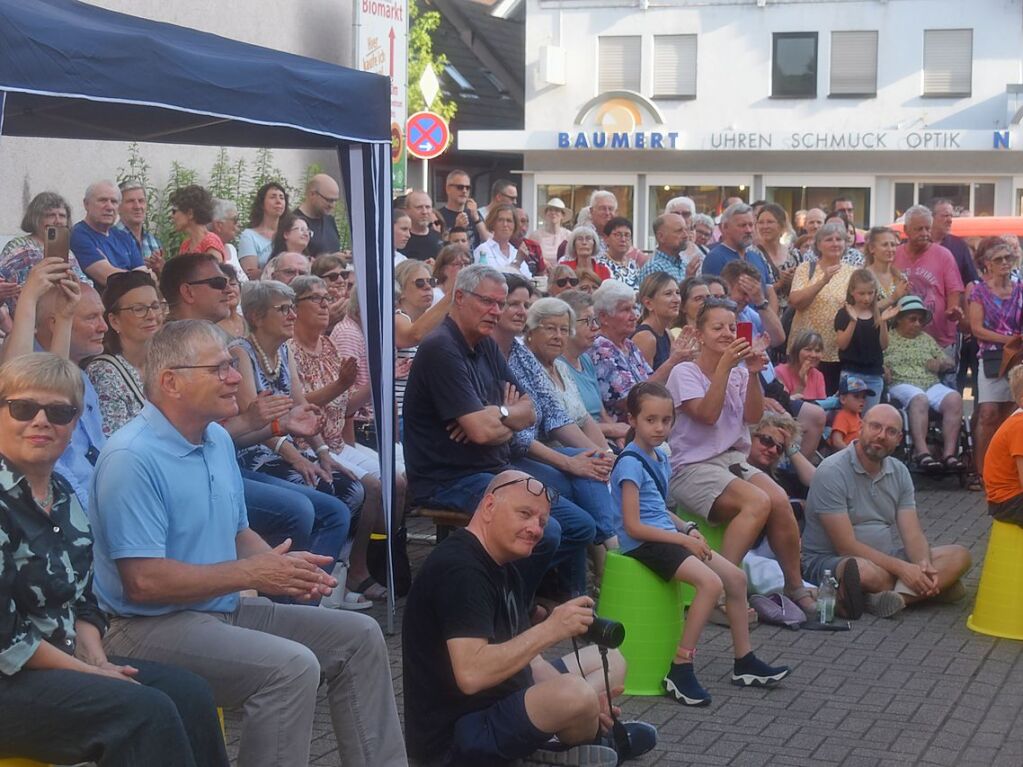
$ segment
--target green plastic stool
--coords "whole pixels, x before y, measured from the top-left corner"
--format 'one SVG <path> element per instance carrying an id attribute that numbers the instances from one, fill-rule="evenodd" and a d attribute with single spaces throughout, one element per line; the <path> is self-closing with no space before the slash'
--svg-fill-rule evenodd
<path id="1" fill-rule="evenodd" d="M 670 666 L 680 638 L 684 622 L 681 584 L 677 582 L 665 582 L 636 559 L 611 551 L 607 556 L 597 611 L 600 616 L 620 622 L 625 626 L 626 636 L 620 649 L 627 662 L 625 694 L 641 696 L 657 696 L 665 694 L 662 681 Z"/>
<path id="2" fill-rule="evenodd" d="M 676 516 L 684 521 L 693 522 L 699 526 L 699 530 L 707 542 L 708 546 L 715 552 L 720 553 L 722 546 L 724 535 L 727 525 L 712 525 L 706 520 L 689 512 L 683 506 L 677 506 L 675 512 Z M 695 595 L 695 588 L 687 583 L 681 583 L 684 607 L 690 606 Z"/>

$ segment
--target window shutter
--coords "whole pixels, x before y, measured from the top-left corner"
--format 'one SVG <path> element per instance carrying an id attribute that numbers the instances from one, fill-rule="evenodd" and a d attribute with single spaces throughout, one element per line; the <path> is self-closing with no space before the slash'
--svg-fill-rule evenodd
<path id="1" fill-rule="evenodd" d="M 832 33 L 830 84 L 830 96 L 852 95 L 876 95 L 877 79 L 878 31 L 837 31 Z"/>
<path id="2" fill-rule="evenodd" d="M 958 29 L 954 30 L 924 30 L 924 96 L 969 94 L 972 92 L 972 29 Z"/>
<path id="3" fill-rule="evenodd" d="M 693 33 L 683 35 L 666 35 L 654 37 L 653 97 L 670 97 L 675 96 L 696 97 L 697 36 Z"/>
<path id="4" fill-rule="evenodd" d="M 614 90 L 629 90 L 639 92 L 641 79 L 641 36 L 607 36 L 599 38 L 598 58 L 598 90 L 602 93 Z"/>

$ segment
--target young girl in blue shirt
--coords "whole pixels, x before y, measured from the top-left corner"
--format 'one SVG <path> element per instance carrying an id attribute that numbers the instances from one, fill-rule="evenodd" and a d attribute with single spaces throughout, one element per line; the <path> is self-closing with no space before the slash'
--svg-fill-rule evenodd
<path id="1" fill-rule="evenodd" d="M 686 706 L 705 706 L 711 702 L 711 696 L 697 681 L 693 665 L 698 639 L 723 589 L 735 654 L 731 683 L 742 686 L 772 686 L 789 674 L 788 666 L 772 667 L 758 659 L 752 651 L 747 614 L 746 577 L 741 569 L 710 549 L 694 523 L 684 522 L 666 509 L 666 496 L 670 471 L 667 455 L 657 447 L 665 441 L 675 422 L 675 407 L 671 395 L 663 385 L 653 382 L 642 382 L 632 387 L 627 398 L 628 419 L 632 429 L 629 443 L 617 461 L 611 475 L 612 494 L 620 511 L 616 523 L 621 553 L 636 559 L 666 581 L 676 580 L 694 585 L 696 593 L 686 616 L 685 625 L 673 661 L 664 678 L 667 693 Z"/>

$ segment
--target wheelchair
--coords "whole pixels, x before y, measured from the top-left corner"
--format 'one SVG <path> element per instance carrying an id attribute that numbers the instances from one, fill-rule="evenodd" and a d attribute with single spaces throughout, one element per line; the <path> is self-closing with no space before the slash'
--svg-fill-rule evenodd
<path id="1" fill-rule="evenodd" d="M 954 469 L 946 467 L 941 461 L 944 442 L 942 432 L 942 415 L 931 410 L 928 411 L 928 424 L 926 436 L 926 451 L 939 462 L 939 466 L 926 470 L 919 467 L 913 459 L 914 455 L 924 452 L 914 445 L 909 428 L 908 413 L 896 403 L 887 398 L 890 403 L 898 409 L 902 417 L 904 438 L 892 456 L 903 462 L 914 476 L 941 480 L 950 477 L 956 477 L 961 488 L 966 488 L 969 474 L 973 471 L 973 441 L 969 418 L 964 417 L 961 421 L 957 453 L 961 465 Z"/>

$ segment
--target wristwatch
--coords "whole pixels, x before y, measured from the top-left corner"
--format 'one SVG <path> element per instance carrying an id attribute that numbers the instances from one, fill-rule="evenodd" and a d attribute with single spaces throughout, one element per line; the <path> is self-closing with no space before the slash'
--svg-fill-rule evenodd
<path id="1" fill-rule="evenodd" d="M 801 450 L 801 445 L 797 442 L 792 442 L 786 447 L 784 452 L 790 459 Z"/>
<path id="2" fill-rule="evenodd" d="M 766 310 L 769 306 L 769 301 L 765 300 L 754 307 L 758 312 Z"/>
<path id="3" fill-rule="evenodd" d="M 499 406 L 500 419 L 502 422 L 510 416 L 510 412 L 505 405 Z"/>

